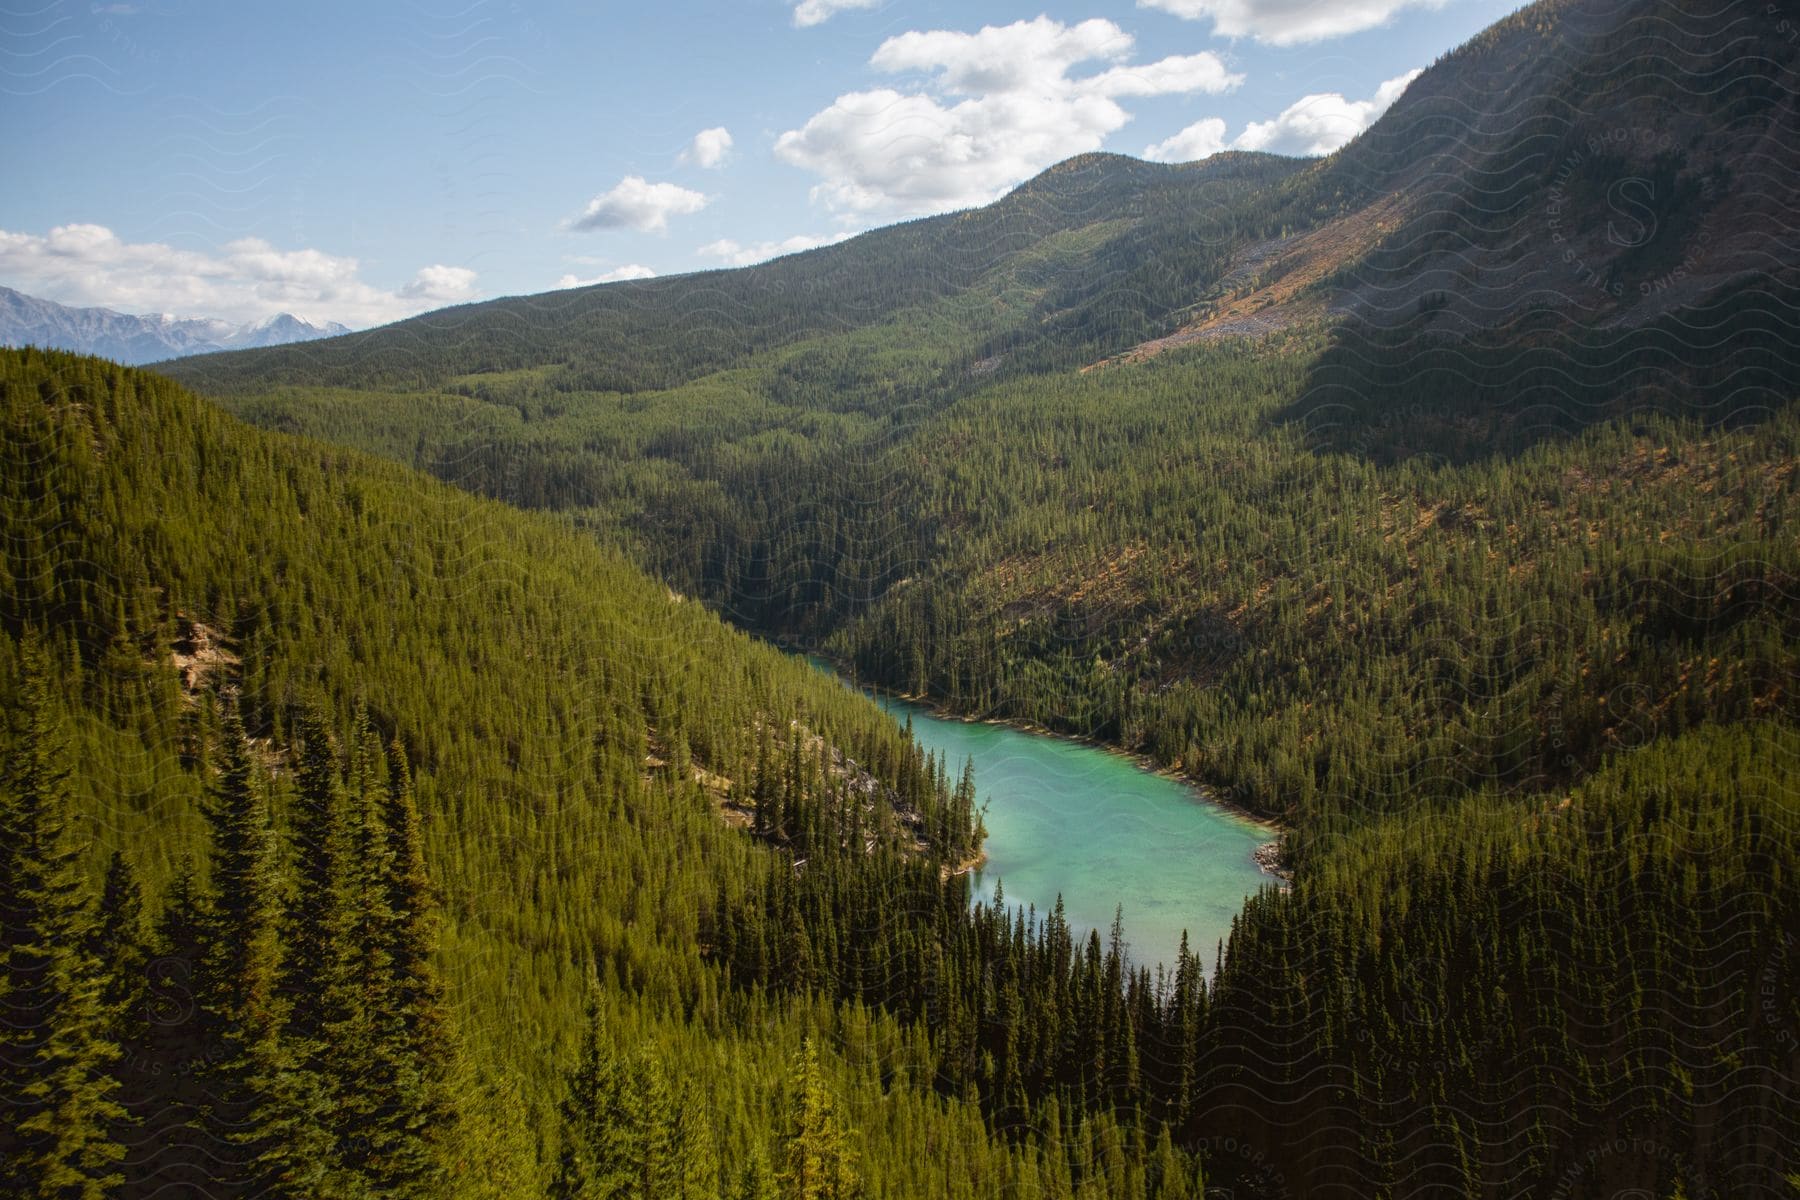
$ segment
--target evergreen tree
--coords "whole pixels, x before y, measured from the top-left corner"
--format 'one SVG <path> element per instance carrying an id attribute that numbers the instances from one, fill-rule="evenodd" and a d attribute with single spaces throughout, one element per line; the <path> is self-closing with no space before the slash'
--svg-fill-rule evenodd
<path id="1" fill-rule="evenodd" d="M 370 826 L 386 834 L 386 851 L 369 855 L 382 868 L 377 883 L 388 927 L 370 932 L 383 940 L 390 982 L 385 995 L 388 1046 L 384 1055 L 395 1073 L 378 1117 L 389 1132 L 389 1145 L 378 1179 L 389 1191 L 400 1194 L 429 1193 L 438 1175 L 435 1149 L 452 1139 L 458 1112 L 448 1089 L 456 1055 L 442 981 L 436 963 L 439 918 L 434 888 L 425 863 L 422 831 L 409 762 L 397 737 L 387 746 L 387 772 L 378 822 L 372 813 Z"/>
<path id="2" fill-rule="evenodd" d="M 701 1089 L 691 1078 L 684 1078 L 678 1090 L 674 1121 L 673 1141 L 679 1176 L 678 1196 L 683 1200 L 717 1200 L 720 1194 L 720 1165 L 713 1124 L 706 1098 Z"/>
<path id="3" fill-rule="evenodd" d="M 780 1194 L 776 1177 L 769 1165 L 767 1155 L 760 1145 L 755 1145 L 742 1163 L 738 1172 L 731 1200 L 778 1200 Z"/>
<path id="4" fill-rule="evenodd" d="M 385 818 L 389 802 L 386 757 L 364 706 L 359 703 L 353 717 L 343 794 L 344 832 L 335 870 L 340 919 L 335 924 L 336 945 L 331 976 L 334 1000 L 324 1035 L 334 1054 L 334 1116 L 340 1155 L 346 1167 L 384 1195 L 402 1180 L 415 1184 L 430 1165 L 415 1134 L 420 1117 L 403 1098 L 419 1095 L 414 1061 L 408 1050 L 404 1021 L 394 1001 L 393 945 L 396 920 L 391 904 L 395 857 Z"/>
<path id="5" fill-rule="evenodd" d="M 81 860 L 84 850 L 71 827 L 70 764 L 66 726 L 50 687 L 48 654 L 30 638 L 24 645 L 20 727 L 0 780 L 0 1113 L 0 1192 L 23 1198 L 101 1198 L 123 1181 L 116 1166 L 125 1153 L 114 1132 L 126 1113 L 115 1097 L 119 1084 L 112 1070 L 121 1050 L 109 1037 L 108 984 L 92 947 L 93 917 L 83 883 Z"/>
<path id="6" fill-rule="evenodd" d="M 606 1028 L 604 1002 L 597 976 L 590 967 L 587 989 L 586 1022 L 580 1056 L 566 1077 L 566 1092 L 560 1106 L 561 1148 L 550 1194 L 558 1200 L 603 1200 L 631 1194 L 633 1150 L 627 1094 L 629 1080 L 617 1060 Z"/>
<path id="7" fill-rule="evenodd" d="M 145 919 L 142 891 L 137 875 L 122 852 L 115 850 L 110 858 L 104 880 L 91 949 L 105 983 L 102 999 L 109 1017 L 110 1039 L 123 1047 L 140 1045 L 145 1037 L 148 969 L 150 958 L 150 941 Z"/>
<path id="8" fill-rule="evenodd" d="M 1198 1172 L 1189 1167 L 1184 1155 L 1174 1146 L 1168 1125 L 1163 1125 L 1160 1130 L 1149 1165 L 1149 1173 L 1154 1190 L 1151 1194 L 1153 1200 L 1199 1200 L 1205 1193 Z"/>
<path id="9" fill-rule="evenodd" d="M 201 911 L 201 983 L 199 994 L 206 1043 L 205 1073 L 212 1099 L 199 1130 L 207 1139 L 217 1187 L 239 1186 L 246 1194 L 302 1195 L 325 1177 L 316 1171 L 330 1151 L 315 1113 L 321 1097 L 315 1080 L 300 1071 L 280 1033 L 283 1004 L 278 994 L 281 893 L 265 783 L 259 776 L 235 702 L 228 702 L 220 726 L 212 794 L 206 812 L 211 834 L 212 889 Z"/>
<path id="10" fill-rule="evenodd" d="M 282 1062 L 267 1082 L 279 1092 L 279 1106 L 290 1116 L 285 1138 L 277 1138 L 264 1164 L 289 1185 L 358 1196 L 368 1186 L 361 1173 L 369 1156 L 364 1136 L 371 1116 L 362 1071 L 371 1058 L 359 949 L 362 931 L 356 865 L 357 837 L 335 750 L 321 714 L 309 708 L 300 718 L 300 758 L 294 804 L 294 862 L 297 886 L 288 899 L 279 987 L 290 1008 L 281 1030 Z M 302 1157 L 295 1149 L 301 1137 L 313 1143 L 317 1152 Z"/>
<path id="11" fill-rule="evenodd" d="M 355 969 L 348 960 L 356 922 L 347 886 L 352 846 L 338 761 L 322 716 L 309 708 L 299 721 L 300 743 L 292 835 L 297 886 L 287 909 L 281 989 L 292 1003 L 284 1033 L 296 1042 L 313 1043 L 312 1055 L 329 1027 L 342 1022 L 354 1005 L 354 996 L 346 994 L 346 982 Z"/>
<path id="12" fill-rule="evenodd" d="M 538 1138 L 518 1080 L 509 1074 L 483 1078 L 459 1060 L 459 1074 L 450 1084 L 464 1099 L 454 1137 L 441 1153 L 446 1162 L 444 1190 L 450 1195 L 471 1200 L 507 1200 L 534 1193 L 542 1186 L 537 1168 Z"/>
<path id="13" fill-rule="evenodd" d="M 626 1173 L 630 1181 L 625 1193 L 635 1198 L 678 1197 L 682 1191 L 684 1169 L 678 1153 L 676 1101 L 666 1073 L 651 1046 L 643 1045 L 634 1057 L 626 1078 L 626 1112 L 622 1139 L 626 1149 Z"/>
<path id="14" fill-rule="evenodd" d="M 157 957 L 152 961 L 148 982 L 151 993 L 147 1015 L 164 1041 L 182 1037 L 194 1043 L 204 1020 L 200 1007 L 200 993 L 204 991 L 202 965 L 209 921 L 206 902 L 191 858 L 184 857 L 172 881 L 154 927 L 152 942 Z M 202 1056 L 205 1050 L 183 1045 L 181 1053 Z"/>
<path id="15" fill-rule="evenodd" d="M 264 784 L 256 777 L 249 742 L 234 704 L 224 712 L 212 798 L 206 812 L 211 831 L 211 896 L 207 911 L 203 970 L 206 983 L 204 1001 L 216 1018 L 229 1056 L 241 1055 L 276 1029 L 279 1017 L 276 994 L 281 893 Z"/>
<path id="16" fill-rule="evenodd" d="M 782 1148 L 782 1165 L 778 1178 L 784 1200 L 851 1200 L 861 1194 L 855 1167 L 855 1152 L 849 1145 L 849 1135 L 837 1114 L 837 1103 L 822 1072 L 813 1042 L 809 1037 L 791 1065 Z"/>

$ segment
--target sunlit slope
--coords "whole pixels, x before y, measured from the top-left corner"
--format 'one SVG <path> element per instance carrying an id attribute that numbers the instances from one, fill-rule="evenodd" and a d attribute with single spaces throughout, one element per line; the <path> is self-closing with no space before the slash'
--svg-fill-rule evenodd
<path id="1" fill-rule="evenodd" d="M 1792 186 L 1799 164 L 1792 109 L 1800 49 L 1763 27 L 1771 14 L 1740 3 L 1703 17 L 1667 0 L 1539 0 L 1432 64 L 1373 127 L 1336 154 L 1309 162 L 1230 152 L 1196 164 L 1163 166 L 1100 153 L 1068 160 L 986 208 L 901 224 L 759 266 L 468 304 L 341 339 L 171 363 L 168 370 L 210 392 L 239 393 L 290 384 L 397 390 L 438 389 L 459 376 L 540 368 L 558 392 L 651 392 L 757 361 L 771 350 L 840 332 L 886 328 L 883 342 L 989 370 L 1052 369 L 1346 316 L 1384 326 L 1418 322 L 1464 334 L 1549 309 L 1570 326 L 1640 326 L 1750 288 L 1793 288 Z M 930 313 L 955 314 L 955 331 L 933 326 Z"/>
<path id="2" fill-rule="evenodd" d="M 897 227 L 759 268 L 545 297 L 614 331 L 635 312 L 646 334 L 627 351 L 574 340 L 559 317 L 442 357 L 453 322 L 526 304 L 510 300 L 420 319 L 443 335 L 419 342 L 423 388 L 352 350 L 421 325 L 285 351 L 172 364 L 252 421 L 377 450 L 479 493 L 561 513 L 738 624 L 832 648 L 871 678 L 978 712 L 1037 721 L 1146 752 L 1266 810 L 1337 820 L 1494 784 L 1519 792 L 1580 777 L 1608 750 L 1699 720 L 1792 711 L 1791 406 L 1800 360 L 1793 209 L 1795 43 L 1759 35 L 1764 9 L 1738 3 L 1705 20 L 1666 0 L 1542 0 L 1440 59 L 1358 140 L 1319 162 L 1228 155 L 1180 169 L 1094 155 L 1064 163 L 991 208 Z M 632 298 L 686 295 L 710 280 L 745 300 L 740 332 L 684 343 L 680 314 Z M 893 307 L 815 304 L 809 274 L 825 288 L 891 290 Z M 652 373 L 582 374 L 655 359 Z"/>
<path id="3" fill-rule="evenodd" d="M 578 1014 L 579 964 L 592 956 L 633 989 L 673 1002 L 707 992 L 696 928 L 701 910 L 720 895 L 762 880 L 776 861 L 723 821 L 720 805 L 755 766 L 761 729 L 800 729 L 865 765 L 878 786 L 863 824 L 868 837 L 912 845 L 886 806 L 890 795 L 937 810 L 900 733 L 876 707 L 743 634 L 553 519 L 507 509 L 358 453 L 251 429 L 160 377 L 73 355 L 11 350 L 0 356 L 5 467 L 0 484 L 0 689 L 15 694 L 19 637 L 46 638 L 77 741 L 78 821 L 95 854 L 123 848 L 156 898 L 191 856 L 204 854 L 201 749 L 216 739 L 219 697 L 233 693 L 278 779 L 303 711 L 318 708 L 341 730 L 360 705 L 383 737 L 397 738 L 414 764 L 430 867 L 443 890 L 454 1001 L 481 1058 L 504 1050 L 529 1073 L 551 1069 L 541 1050 Z"/>
<path id="4" fill-rule="evenodd" d="M 953 312 L 993 334 L 1026 330 L 1056 308 L 1114 288 L 1108 281 L 1136 269 L 1136 249 L 1107 253 L 1122 231 L 1143 223 L 1160 224 L 1172 213 L 1229 215 L 1260 186 L 1294 172 L 1298 164 L 1264 155 L 1232 154 L 1199 164 L 1163 165 L 1098 154 L 1068 160 L 988 207 L 881 228 L 834 246 L 788 256 L 757 266 L 582 288 L 462 306 L 309 346 L 304 351 L 214 355 L 202 363 L 166 365 L 169 372 L 209 392 L 239 392 L 293 383 L 397 389 L 437 386 L 465 374 L 555 367 L 551 377 L 563 390 L 638 392 L 671 387 L 807 338 L 910 321 L 962 296 L 980 297 L 987 307 L 1015 302 L 1012 312 Z"/>

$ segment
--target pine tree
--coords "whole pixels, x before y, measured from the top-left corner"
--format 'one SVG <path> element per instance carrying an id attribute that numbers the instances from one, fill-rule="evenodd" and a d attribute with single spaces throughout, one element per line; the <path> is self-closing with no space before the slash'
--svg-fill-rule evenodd
<path id="1" fill-rule="evenodd" d="M 8 755 L 0 788 L 0 1112 L 0 1192 L 17 1197 L 102 1197 L 123 1180 L 115 1168 L 125 1151 L 113 1132 L 126 1113 L 114 1097 L 119 1084 L 112 1070 L 121 1050 L 108 1037 L 107 982 L 91 949 L 93 922 L 80 865 L 84 849 L 72 831 L 68 734 L 50 689 L 48 659 L 40 643 L 25 642 L 20 737 Z"/>
<path id="2" fill-rule="evenodd" d="M 783 1164 L 778 1179 L 784 1200 L 848 1200 L 861 1194 L 855 1168 L 855 1152 L 848 1146 L 849 1136 L 836 1112 L 836 1101 L 821 1070 L 813 1042 L 809 1037 L 795 1056 L 791 1070 L 782 1151 Z"/>
<path id="3" fill-rule="evenodd" d="M 1153 1200 L 1195 1200 L 1204 1194 L 1197 1172 L 1191 1169 L 1173 1143 L 1168 1125 L 1161 1128 L 1149 1165 L 1150 1176 L 1154 1183 Z"/>
<path id="4" fill-rule="evenodd" d="M 674 1097 L 664 1068 L 649 1045 L 644 1045 L 635 1055 L 626 1081 L 627 1107 L 623 1141 L 628 1147 L 626 1171 L 631 1181 L 626 1194 L 638 1197 L 679 1197 L 682 1185 L 682 1164 L 678 1155 L 677 1120 Z"/>
<path id="5" fill-rule="evenodd" d="M 115 851 L 109 860 L 89 948 L 103 980 L 102 1001 L 105 1014 L 104 1039 L 120 1047 L 122 1053 L 117 1073 L 121 1086 L 118 1098 L 127 1115 L 114 1123 L 115 1139 L 128 1146 L 153 1142 L 155 1134 L 141 1126 L 147 1117 L 153 1120 L 163 1106 L 157 1093 L 148 1015 L 151 953 L 151 937 L 145 918 L 142 891 L 135 872 L 122 852 Z M 121 1161 L 126 1170 L 144 1170 L 144 1157 Z"/>
<path id="6" fill-rule="evenodd" d="M 462 1200 L 512 1200 L 519 1196 L 536 1194 L 539 1188 L 537 1131 L 518 1080 L 510 1074 L 488 1077 L 477 1074 L 463 1058 L 458 1060 L 457 1075 L 448 1085 L 464 1098 L 454 1138 L 444 1149 L 446 1183 L 443 1191 Z"/>
<path id="7" fill-rule="evenodd" d="M 195 1177 L 211 1179 L 211 1165 L 200 1160 L 202 1140 L 193 1135 L 202 1118 L 189 1082 L 205 1071 L 208 1051 L 198 993 L 205 988 L 201 966 L 207 924 L 206 907 L 192 859 L 184 856 L 169 886 L 152 928 L 145 984 L 143 1059 L 144 1072 L 131 1079 L 133 1108 L 144 1115 L 139 1139 L 150 1149 L 132 1164 L 149 1178 Z"/>
<path id="8" fill-rule="evenodd" d="M 202 1123 L 218 1188 L 240 1187 L 250 1194 L 303 1195 L 325 1178 L 317 1169 L 328 1158 L 329 1145 L 315 1113 L 321 1100 L 317 1079 L 302 1072 L 280 1035 L 282 1004 L 276 990 L 279 973 L 280 884 L 265 786 L 253 764 L 250 743 L 234 704 L 228 704 L 220 725 L 216 775 L 206 813 L 211 831 L 212 890 L 201 909 L 201 1002 L 207 1046 L 206 1075 L 212 1099 Z"/>
<path id="9" fill-rule="evenodd" d="M 778 1200 L 779 1194 L 777 1180 L 769 1165 L 766 1153 L 758 1144 L 744 1160 L 739 1170 L 731 1200 Z"/>
<path id="10" fill-rule="evenodd" d="M 206 814 L 211 830 L 212 895 L 206 916 L 205 955 L 206 1002 L 221 1024 L 222 1038 L 235 1054 L 272 1032 L 277 1024 L 276 995 L 280 894 L 267 801 L 261 781 L 256 778 L 247 737 L 234 706 L 223 714 L 216 781 Z"/>
<path id="11" fill-rule="evenodd" d="M 379 1118 L 391 1135 L 378 1180 L 387 1191 L 404 1195 L 430 1191 L 438 1175 L 433 1147 L 447 1142 L 458 1113 L 449 1093 L 449 1079 L 456 1057 L 442 980 L 435 965 L 439 919 L 433 886 L 425 864 L 422 830 L 407 756 L 397 737 L 387 748 L 387 778 L 380 793 L 384 807 L 379 824 L 387 839 L 386 852 L 369 856 L 381 864 L 380 886 L 388 927 L 374 932 L 383 940 L 390 981 L 385 998 L 389 1019 L 384 1032 L 390 1043 L 384 1057 L 393 1064 L 394 1078 Z"/>
<path id="12" fill-rule="evenodd" d="M 134 870 L 122 852 L 115 851 L 109 860 L 90 949 L 106 982 L 102 998 L 109 1017 L 109 1039 L 125 1047 L 142 1043 L 146 1033 L 147 982 L 150 948 L 141 888 Z"/>
<path id="13" fill-rule="evenodd" d="M 348 937 L 341 886 L 348 852 L 344 800 L 337 760 L 324 724 L 318 714 L 309 710 L 301 716 L 298 784 L 293 803 L 294 860 L 298 887 L 286 914 L 286 943 L 280 985 L 292 1004 L 284 1034 L 297 1041 L 313 1042 L 322 1037 L 331 1016 L 327 991 L 339 969 L 336 959 Z"/>
<path id="14" fill-rule="evenodd" d="M 688 1078 L 679 1087 L 675 1115 L 674 1144 L 679 1174 L 679 1200 L 715 1200 L 719 1195 L 720 1165 L 712 1121 L 701 1088 Z"/>
<path id="15" fill-rule="evenodd" d="M 356 838 L 335 752 L 320 715 L 307 710 L 300 719 L 301 747 L 294 811 L 295 870 L 298 884 L 285 913 L 286 934 L 278 986 L 290 1006 L 282 1029 L 283 1061 L 268 1082 L 280 1091 L 279 1104 L 291 1121 L 265 1164 L 291 1186 L 357 1195 L 366 1187 L 361 1174 L 367 1155 L 361 1139 L 370 1115 L 358 1082 L 370 1055 L 358 954 L 360 922 L 355 864 Z M 316 1153 L 302 1157 L 293 1152 L 299 1138 L 314 1139 L 323 1131 L 329 1134 Z"/>
<path id="16" fill-rule="evenodd" d="M 580 1057 L 566 1078 L 566 1091 L 560 1107 L 562 1143 L 550 1194 L 558 1200 L 602 1200 L 628 1194 L 632 1183 L 633 1150 L 627 1096 L 628 1078 L 615 1057 L 606 1027 L 604 1001 L 598 980 L 590 966 L 587 989 L 586 1022 Z"/>
<path id="17" fill-rule="evenodd" d="M 157 956 L 152 962 L 148 980 L 150 995 L 147 1014 L 156 1034 L 167 1041 L 186 1034 L 190 1043 L 203 1022 L 197 993 L 203 988 L 201 963 L 208 922 L 206 900 L 201 891 L 192 859 L 184 857 L 175 875 L 154 926 L 152 942 Z M 193 1048 L 184 1044 L 183 1054 Z"/>
<path id="18" fill-rule="evenodd" d="M 417 1119 L 401 1096 L 418 1094 L 413 1059 L 407 1049 L 404 1023 L 395 1004 L 392 953 L 395 919 L 391 904 L 395 857 L 385 820 L 389 801 L 386 757 L 364 707 L 359 704 L 353 720 L 344 793 L 344 829 L 341 854 L 336 865 L 338 901 L 343 910 L 336 926 L 332 976 L 335 999 L 326 1027 L 326 1038 L 339 1062 L 356 1062 L 356 1068 L 335 1071 L 333 1120 L 344 1165 L 385 1195 L 402 1179 L 415 1184 L 429 1165 L 415 1138 Z"/>

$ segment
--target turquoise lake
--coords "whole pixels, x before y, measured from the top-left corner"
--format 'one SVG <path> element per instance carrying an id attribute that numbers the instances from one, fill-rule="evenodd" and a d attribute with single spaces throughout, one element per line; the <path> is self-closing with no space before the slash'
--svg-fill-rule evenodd
<path id="1" fill-rule="evenodd" d="M 947 758 L 953 781 L 965 760 L 973 759 L 979 796 L 986 805 L 988 863 L 974 875 L 976 895 L 990 899 L 999 880 L 1008 906 L 1033 904 L 1042 915 L 1062 896 L 1066 915 L 1081 938 L 1090 929 L 1109 930 L 1116 905 L 1123 905 L 1125 935 L 1135 963 L 1172 963 L 1184 928 L 1210 973 L 1216 948 L 1248 895 L 1275 881 L 1251 857 L 1256 846 L 1273 838 L 1272 831 L 1206 800 L 1192 787 L 1143 769 L 1127 756 L 1070 740 L 997 725 L 946 719 L 923 707 L 875 692 L 869 694 L 901 723 L 909 717 L 921 746 Z"/>

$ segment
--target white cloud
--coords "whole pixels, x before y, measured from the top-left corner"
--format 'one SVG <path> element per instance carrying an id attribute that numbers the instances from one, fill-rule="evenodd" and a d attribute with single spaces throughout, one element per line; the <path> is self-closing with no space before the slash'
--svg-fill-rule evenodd
<path id="1" fill-rule="evenodd" d="M 642 232 L 660 232 L 666 230 L 670 217 L 695 214 L 705 207 L 709 200 L 704 194 L 669 183 L 650 184 L 640 176 L 627 176 L 610 190 L 594 197 L 579 216 L 569 223 L 568 228 L 579 230 L 630 228 Z"/>
<path id="2" fill-rule="evenodd" d="M 1146 159 L 1165 162 L 1187 162 L 1202 159 L 1217 153 L 1225 148 L 1226 122 L 1219 118 L 1205 118 L 1190 125 L 1171 137 L 1148 146 L 1143 153 Z"/>
<path id="3" fill-rule="evenodd" d="M 0 231 L 0 278 L 23 291 L 65 304 L 106 307 L 130 313 L 164 312 L 244 323 L 288 312 L 318 324 L 334 320 L 357 328 L 379 324 L 478 296 L 475 271 L 437 264 L 422 268 L 399 290 L 385 290 L 361 280 L 359 260 L 311 249 L 281 250 L 258 238 L 236 239 L 214 252 L 183 250 L 161 243 L 127 243 L 102 225 L 77 223 L 55 227 L 46 236 Z"/>
<path id="4" fill-rule="evenodd" d="M 796 27 L 808 27 L 820 24 L 839 12 L 848 10 L 874 8 L 881 0 L 803 0 L 793 9 L 793 22 Z"/>
<path id="5" fill-rule="evenodd" d="M 1290 45 L 1346 35 L 1386 24 L 1394 15 L 1408 8 L 1439 8 L 1445 0 L 1138 0 L 1139 7 L 1158 9 L 1190 20 L 1211 19 L 1215 36 L 1236 38 L 1248 36 L 1273 45 Z"/>
<path id="6" fill-rule="evenodd" d="M 591 278 L 580 278 L 572 273 L 563 274 L 555 284 L 553 288 L 562 289 L 584 287 L 613 282 L 654 278 L 657 273 L 651 268 L 638 264 L 627 264 Z"/>
<path id="7" fill-rule="evenodd" d="M 905 33 L 882 42 L 870 60 L 872 67 L 891 73 L 910 71 L 935 73 L 943 90 L 963 95 L 1051 90 L 1066 82 L 1067 71 L 1080 63 L 1098 59 L 1118 61 L 1130 53 L 1133 39 L 1110 20 L 1090 19 L 1069 27 L 1044 15 L 1030 21 L 1019 21 L 1006 26 L 985 26 L 975 34 L 946 30 Z"/>
<path id="8" fill-rule="evenodd" d="M 1333 152 L 1370 126 L 1391 106 L 1422 71 L 1417 69 L 1382 83 L 1368 101 L 1350 101 L 1338 93 L 1312 94 L 1299 99 L 1271 121 L 1250 123 L 1233 143 L 1236 148 L 1294 155 L 1318 155 Z"/>
<path id="9" fill-rule="evenodd" d="M 855 235 L 848 231 L 824 236 L 796 235 L 780 241 L 766 241 L 743 245 L 731 239 L 721 239 L 702 246 L 695 250 L 697 254 L 720 258 L 732 266 L 748 266 L 784 255 L 835 244 Z"/>
<path id="10" fill-rule="evenodd" d="M 1108 96 L 1152 96 L 1201 92 L 1216 94 L 1232 90 L 1242 83 L 1244 76 L 1229 72 L 1217 56 L 1208 51 L 1192 55 L 1168 57 L 1143 66 L 1118 66 L 1079 84 L 1079 88 L 1089 93 Z"/>
<path id="11" fill-rule="evenodd" d="M 878 71 L 927 75 L 921 90 L 874 89 L 846 94 L 775 143 L 777 157 L 821 176 L 812 199 L 851 220 L 864 214 L 913 215 L 986 203 L 1047 166 L 1075 154 L 1094 150 L 1131 119 L 1117 98 L 1232 90 L 1243 81 L 1211 53 L 1172 57 L 1141 65 L 1127 64 L 1134 40 L 1111 21 L 1096 19 L 1069 25 L 1042 16 L 969 34 L 951 31 L 908 32 L 882 43 L 870 60 Z M 1103 72 L 1072 78 L 1074 68 L 1093 62 L 1109 64 Z"/>
<path id="12" fill-rule="evenodd" d="M 421 269 L 412 281 L 399 290 L 402 296 L 445 303 L 467 300 L 474 295 L 475 271 L 466 268 L 432 265 Z"/>
<path id="13" fill-rule="evenodd" d="M 721 126 L 703 130 L 697 133 L 681 156 L 683 162 L 692 162 L 701 168 L 714 169 L 721 165 L 727 153 L 733 145 L 733 138 L 727 129 Z"/>

